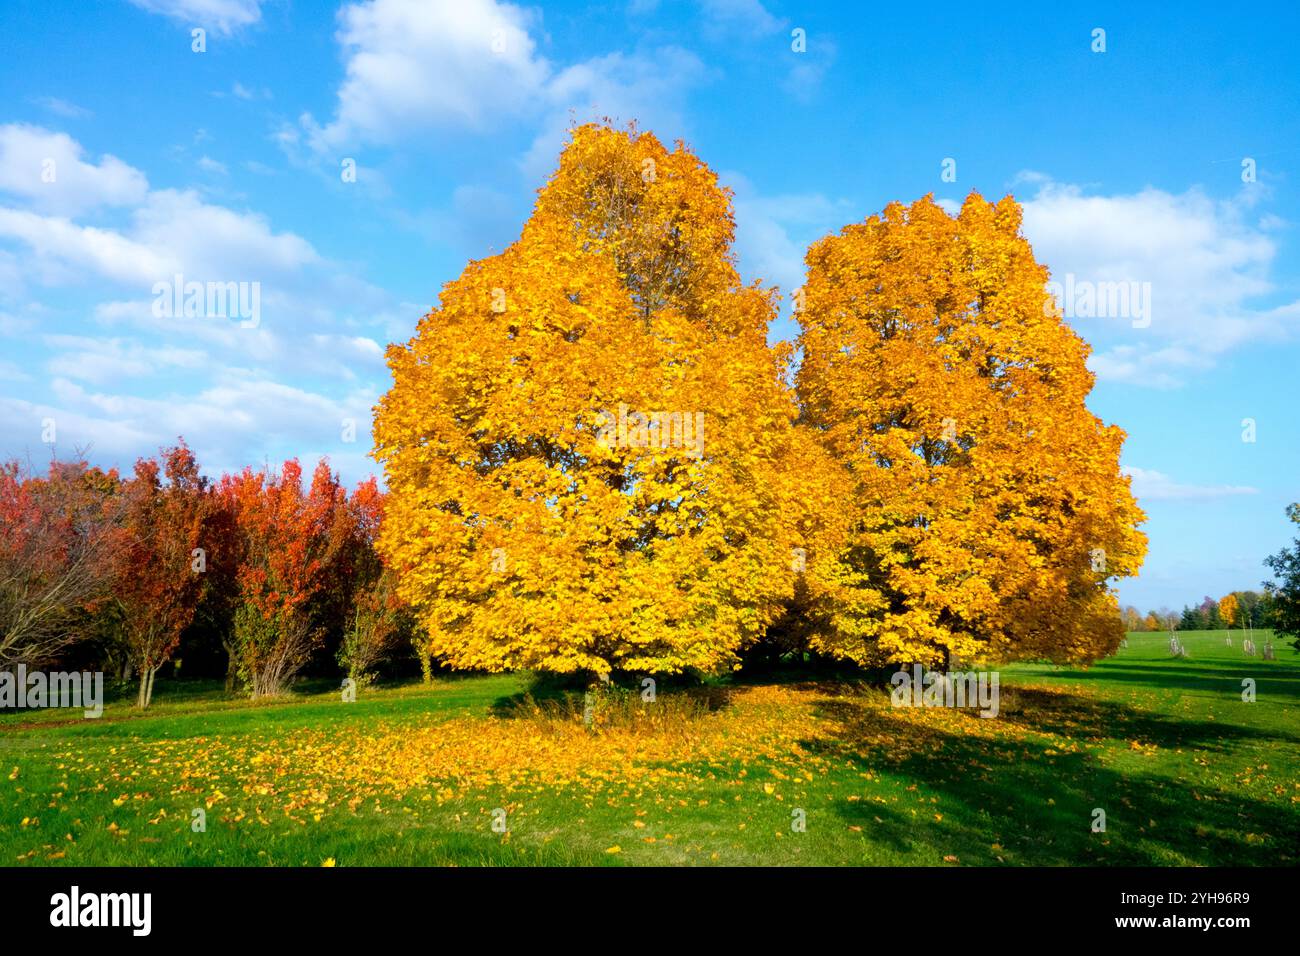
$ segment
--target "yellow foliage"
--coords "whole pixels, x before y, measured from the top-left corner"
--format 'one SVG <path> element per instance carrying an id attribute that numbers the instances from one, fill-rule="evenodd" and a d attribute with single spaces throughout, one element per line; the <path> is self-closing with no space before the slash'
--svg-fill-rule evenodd
<path id="1" fill-rule="evenodd" d="M 1239 608 L 1239 604 L 1238 600 L 1234 594 L 1228 594 L 1219 600 L 1218 604 L 1221 620 L 1228 629 L 1232 628 L 1237 622 Z"/>
<path id="2" fill-rule="evenodd" d="M 587 125 L 576 129 L 520 238 L 501 254 L 470 264 L 419 324 L 414 338 L 387 351 L 395 383 L 376 409 L 375 454 L 385 470 L 389 491 L 379 549 L 400 575 L 399 593 L 417 611 L 427 636 L 426 651 L 460 668 L 572 671 L 712 671 L 734 665 L 738 649 L 758 638 L 792 593 L 789 454 L 796 405 L 782 377 L 789 354 L 768 347 L 765 334 L 776 309 L 774 292 L 741 285 L 729 251 L 734 229 L 729 194 L 682 144 L 670 153 L 651 135 Z"/>
<path id="3" fill-rule="evenodd" d="M 1145 537 L 1136 528 L 1143 518 L 1118 467 L 1123 430 L 1101 423 L 1084 405 L 1094 380 L 1085 363 L 1089 347 L 1063 322 L 1045 287 L 1048 276 L 1020 232 L 1022 210 L 1010 196 L 993 205 L 974 192 L 954 218 L 927 197 L 907 207 L 898 204 L 815 244 L 808 253 L 804 306 L 798 313 L 803 354 L 797 382 L 805 422 L 841 470 L 849 488 L 836 511 L 824 513 L 809 560 L 806 587 L 815 618 L 813 646 L 866 663 L 1031 658 L 1090 660 L 1113 651 L 1124 634 L 1110 579 L 1135 574 L 1145 552 Z"/>

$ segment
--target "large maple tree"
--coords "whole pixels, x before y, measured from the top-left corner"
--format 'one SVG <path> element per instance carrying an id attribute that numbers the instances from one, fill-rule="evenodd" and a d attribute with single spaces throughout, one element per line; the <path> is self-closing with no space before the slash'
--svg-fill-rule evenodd
<path id="1" fill-rule="evenodd" d="M 973 193 L 954 217 L 928 197 L 907 206 L 898 203 L 813 245 L 807 256 L 808 276 L 798 317 L 803 355 L 797 382 L 806 427 L 812 429 L 841 468 L 851 490 L 821 536 L 822 563 L 809 565 L 816 647 L 866 663 L 915 661 L 940 666 L 956 660 L 1035 658 L 1087 661 L 1112 652 L 1124 634 L 1111 581 L 1135 573 L 1145 552 L 1145 537 L 1136 529 L 1142 517 L 1118 462 L 1124 432 L 1101 422 L 1085 406 L 1094 378 L 1085 365 L 1089 347 L 1066 325 L 1046 289 L 1048 274 L 1021 233 L 1021 208 L 1010 196 L 994 204 Z"/>
<path id="2" fill-rule="evenodd" d="M 519 240 L 500 254 L 473 263 L 442 291 L 439 305 L 420 321 L 414 339 L 387 352 L 395 383 L 377 407 L 374 437 L 390 491 L 379 545 L 422 625 L 426 652 L 462 668 L 533 668 L 561 672 L 716 670 L 736 664 L 739 649 L 760 636 L 792 593 L 790 520 L 784 510 L 786 452 L 796 411 L 791 391 L 780 380 L 786 353 L 769 348 L 765 337 L 777 305 L 774 292 L 741 283 L 730 251 L 734 230 L 730 196 L 707 167 L 681 143 L 670 151 L 650 134 L 585 125 L 576 129 Z"/>

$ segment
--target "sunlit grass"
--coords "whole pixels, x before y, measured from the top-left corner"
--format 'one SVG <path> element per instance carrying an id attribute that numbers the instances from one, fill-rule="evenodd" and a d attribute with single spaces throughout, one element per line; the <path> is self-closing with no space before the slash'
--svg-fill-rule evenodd
<path id="1" fill-rule="evenodd" d="M 854 681 L 797 679 L 691 688 L 660 686 L 651 702 L 639 686 L 595 696 L 533 682 L 525 675 L 467 677 L 363 690 L 355 703 L 344 703 L 333 681 L 304 685 L 290 699 L 258 704 L 225 697 L 219 683 L 159 682 L 154 709 L 139 715 L 128 695 L 110 703 L 99 721 L 59 712 L 0 716 L 0 863 L 13 864 L 154 865 L 654 864 L 1153 865 L 1296 863 L 1300 837 L 1300 661 L 1291 646 L 1277 643 L 1275 662 L 1244 656 L 1239 632 L 1183 634 L 1189 658 L 1172 658 L 1163 634 L 1134 634 L 1119 655 L 1086 670 L 1022 665 L 1003 668 L 1000 715 L 988 721 L 971 712 L 891 707 L 887 690 Z M 1256 702 L 1241 700 L 1245 679 L 1255 681 Z M 204 811 L 206 832 L 193 830 L 194 810 Z M 1106 832 L 1092 831 L 1097 809 L 1105 812 Z"/>

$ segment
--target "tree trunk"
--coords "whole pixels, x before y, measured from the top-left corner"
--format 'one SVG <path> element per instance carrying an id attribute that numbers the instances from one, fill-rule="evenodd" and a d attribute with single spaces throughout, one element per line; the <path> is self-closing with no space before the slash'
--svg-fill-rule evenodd
<path id="1" fill-rule="evenodd" d="M 151 704 L 153 694 L 155 677 L 160 667 L 155 667 L 149 670 L 147 688 L 145 700 L 145 705 L 146 709 Z"/>
<path id="2" fill-rule="evenodd" d="M 227 694 L 233 693 L 236 687 L 238 676 L 238 667 L 236 658 L 232 648 L 227 647 L 228 655 L 228 666 L 225 681 L 225 690 Z"/>

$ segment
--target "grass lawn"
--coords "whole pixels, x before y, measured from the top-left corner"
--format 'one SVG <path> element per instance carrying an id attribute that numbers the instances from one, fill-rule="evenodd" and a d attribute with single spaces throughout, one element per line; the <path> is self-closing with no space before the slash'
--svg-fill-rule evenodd
<path id="1" fill-rule="evenodd" d="M 583 726 L 581 697 L 530 704 L 524 676 L 475 676 L 361 691 L 355 703 L 343 703 L 335 686 L 306 687 L 291 698 L 264 705 L 226 698 L 215 683 L 158 681 L 154 707 L 143 717 L 132 709 L 133 695 L 109 703 L 99 721 L 65 711 L 0 714 L 0 865 L 758 864 L 763 865 L 1294 865 L 1300 858 L 1300 654 L 1278 642 L 1275 662 L 1243 656 L 1240 631 L 1182 634 L 1189 658 L 1172 658 L 1164 634 L 1133 634 L 1118 655 L 1087 670 L 1018 665 L 1002 668 L 1000 713 L 984 720 L 973 711 L 891 707 L 887 689 L 834 680 L 740 681 L 603 705 L 590 731 Z M 1242 702 L 1242 678 L 1256 680 L 1256 702 Z M 1106 832 L 1092 833 L 1094 808 L 1105 810 Z M 206 832 L 191 829 L 195 809 L 206 813 Z M 493 830 L 500 809 L 508 832 Z"/>

